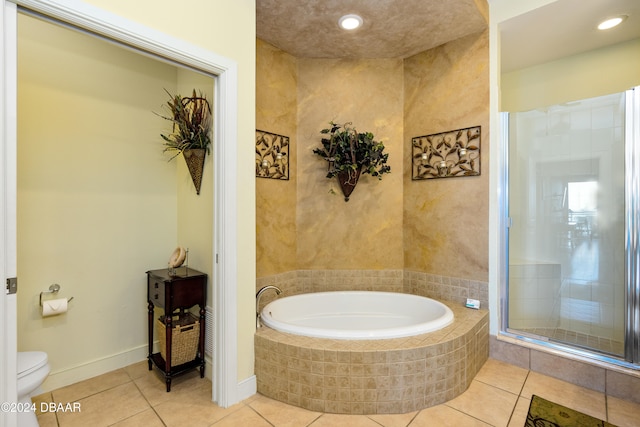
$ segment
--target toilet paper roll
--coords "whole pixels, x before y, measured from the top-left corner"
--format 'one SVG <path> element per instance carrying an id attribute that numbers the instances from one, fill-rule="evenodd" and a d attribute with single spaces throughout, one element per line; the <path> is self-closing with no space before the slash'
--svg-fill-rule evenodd
<path id="1" fill-rule="evenodd" d="M 43 301 L 42 306 L 42 316 L 45 317 L 52 316 L 67 312 L 68 302 L 66 298 L 56 299 Z"/>

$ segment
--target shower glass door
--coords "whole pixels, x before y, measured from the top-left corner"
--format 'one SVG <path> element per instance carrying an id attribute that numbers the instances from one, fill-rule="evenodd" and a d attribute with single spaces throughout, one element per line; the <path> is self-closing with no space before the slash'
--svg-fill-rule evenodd
<path id="1" fill-rule="evenodd" d="M 626 240 L 625 111 L 625 92 L 529 111 L 509 114 L 508 173 L 508 288 L 507 331 L 619 358 L 625 358 L 625 339 L 627 315 Z"/>

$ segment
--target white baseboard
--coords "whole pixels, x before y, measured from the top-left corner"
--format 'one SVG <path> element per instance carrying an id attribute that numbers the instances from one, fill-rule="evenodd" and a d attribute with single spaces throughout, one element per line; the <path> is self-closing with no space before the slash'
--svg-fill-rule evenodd
<path id="1" fill-rule="evenodd" d="M 213 375 L 212 377 L 213 371 L 213 363 L 212 358 L 205 354 L 205 377 L 209 379 L 209 380 L 213 382 Z"/>
<path id="2" fill-rule="evenodd" d="M 253 375 L 238 383 L 238 401 L 242 401 L 252 396 L 257 393 L 257 380 L 255 375 Z"/>
<path id="3" fill-rule="evenodd" d="M 40 392 L 44 393 L 113 371 L 147 359 L 148 353 L 148 345 L 143 345 L 124 352 L 93 361 L 79 366 L 51 373 L 40 388 Z M 238 396 L 240 401 L 252 396 L 257 392 L 257 381 L 255 375 L 242 381 L 238 385 Z M 212 381 L 213 366 L 211 357 L 205 356 L 205 376 Z M 154 352 L 158 352 L 158 341 L 154 345 Z"/>
<path id="4" fill-rule="evenodd" d="M 82 365 L 58 371 L 51 372 L 41 387 L 43 392 L 47 392 L 91 378 L 112 371 L 123 368 L 130 365 L 147 359 L 148 353 L 148 345 L 143 345 L 124 352 L 99 359 L 86 363 Z"/>

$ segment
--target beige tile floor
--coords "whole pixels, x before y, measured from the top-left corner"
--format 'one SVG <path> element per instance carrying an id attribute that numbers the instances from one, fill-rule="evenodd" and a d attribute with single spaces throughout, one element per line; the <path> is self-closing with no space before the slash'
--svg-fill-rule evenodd
<path id="1" fill-rule="evenodd" d="M 497 426 L 504 427 L 523 426 L 532 393 L 623 427 L 640 426 L 640 405 L 632 403 L 489 358 L 466 392 L 447 403 L 412 413 L 393 415 L 342 415 L 318 413 L 287 405 L 257 394 L 229 408 L 223 409 L 211 402 L 211 381 L 199 378 L 197 371 L 174 379 L 171 392 L 166 394 L 164 381 L 155 369 L 149 372 L 146 361 L 34 397 L 37 409 L 43 402 L 52 402 L 59 407 L 66 407 L 66 403 L 79 403 L 80 412 L 47 412 L 37 415 L 41 427 L 102 426 L 133 427 L 197 427 L 201 426 L 228 427 L 232 426 L 249 427 L 380 427 Z"/>

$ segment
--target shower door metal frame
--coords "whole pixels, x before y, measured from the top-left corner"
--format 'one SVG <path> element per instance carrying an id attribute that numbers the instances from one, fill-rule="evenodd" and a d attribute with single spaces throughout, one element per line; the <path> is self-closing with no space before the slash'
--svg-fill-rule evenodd
<path id="1" fill-rule="evenodd" d="M 626 91 L 625 98 L 625 232 L 625 276 L 626 284 L 625 301 L 627 309 L 625 323 L 625 358 L 632 363 L 640 364 L 640 233 L 640 105 L 640 86 L 633 89 Z"/>
<path id="2" fill-rule="evenodd" d="M 625 92 L 625 219 L 625 329 L 624 356 L 620 358 L 573 346 L 568 343 L 555 342 L 541 336 L 532 336 L 509 328 L 509 287 L 508 283 L 509 271 L 509 233 L 512 223 L 509 213 L 509 128 L 510 116 L 508 112 L 500 112 L 500 168 L 498 180 L 502 191 L 499 197 L 499 224 L 501 232 L 500 245 L 500 268 L 499 272 L 500 288 L 500 335 L 506 336 L 551 349 L 575 355 L 582 358 L 592 359 L 640 371 L 640 85 Z"/>

